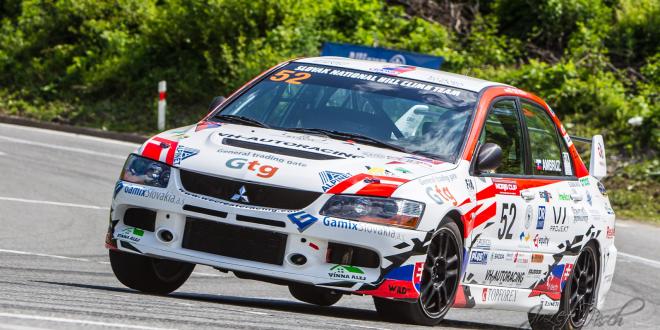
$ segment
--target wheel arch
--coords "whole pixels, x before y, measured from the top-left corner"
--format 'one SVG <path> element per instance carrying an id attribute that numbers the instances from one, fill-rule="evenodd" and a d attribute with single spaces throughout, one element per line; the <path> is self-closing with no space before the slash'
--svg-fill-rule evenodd
<path id="1" fill-rule="evenodd" d="M 457 225 L 460 232 L 462 238 L 464 239 L 465 237 L 465 231 L 464 224 L 462 220 L 462 214 L 456 209 L 452 209 L 446 213 L 443 219 L 439 224 L 438 227 L 443 224 L 445 219 L 447 218 L 454 222 Z"/>

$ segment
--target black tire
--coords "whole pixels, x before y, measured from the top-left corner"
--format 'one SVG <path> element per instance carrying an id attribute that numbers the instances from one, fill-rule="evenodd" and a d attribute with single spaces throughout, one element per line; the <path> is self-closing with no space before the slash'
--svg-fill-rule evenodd
<path id="1" fill-rule="evenodd" d="M 584 326 L 590 315 L 595 305 L 596 297 L 596 291 L 598 276 L 598 263 L 597 250 L 593 244 L 587 244 L 581 252 L 574 266 L 571 276 L 562 293 L 559 311 L 554 315 L 544 315 L 532 313 L 528 313 L 528 319 L 531 327 L 535 330 L 539 329 L 546 330 L 579 330 Z"/>
<path id="2" fill-rule="evenodd" d="M 430 326 L 440 323 L 452 305 L 456 294 L 459 282 L 460 267 L 462 263 L 463 249 L 463 240 L 457 225 L 450 219 L 445 219 L 434 235 L 429 245 L 426 261 L 422 275 L 419 300 L 413 303 L 374 297 L 375 307 L 380 316 L 386 320 Z"/>
<path id="3" fill-rule="evenodd" d="M 123 284 L 128 287 L 142 292 L 156 294 L 168 294 L 179 288 L 188 279 L 194 268 L 194 264 L 162 259 L 153 258 L 114 250 L 109 250 L 110 263 L 113 271 L 118 280 Z"/>
<path id="4" fill-rule="evenodd" d="M 330 306 L 338 302 L 341 298 L 342 294 L 329 289 L 322 288 L 311 285 L 301 284 L 296 283 L 296 284 L 289 284 L 289 290 L 292 296 L 298 300 L 308 303 L 320 306 Z"/>

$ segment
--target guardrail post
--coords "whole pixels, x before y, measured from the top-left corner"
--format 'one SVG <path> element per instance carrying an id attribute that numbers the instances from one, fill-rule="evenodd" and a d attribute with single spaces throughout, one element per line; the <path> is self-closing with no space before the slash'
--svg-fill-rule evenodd
<path id="1" fill-rule="evenodd" d="M 158 117 L 157 122 L 158 130 L 162 131 L 165 129 L 166 111 L 166 81 L 160 81 L 158 84 L 159 99 L 158 104 Z"/>

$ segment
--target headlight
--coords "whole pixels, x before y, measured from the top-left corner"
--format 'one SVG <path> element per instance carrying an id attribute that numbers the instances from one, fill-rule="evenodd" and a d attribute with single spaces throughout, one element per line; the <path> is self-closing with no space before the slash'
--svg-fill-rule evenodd
<path id="1" fill-rule="evenodd" d="M 333 195 L 326 203 L 320 211 L 321 215 L 346 219 L 358 221 L 382 224 L 412 229 L 416 228 L 420 220 L 423 213 L 424 207 L 423 203 L 401 199 L 389 198 L 366 197 L 347 195 Z"/>
<path id="2" fill-rule="evenodd" d="M 170 176 L 170 167 L 163 163 L 132 154 L 126 159 L 120 178 L 122 180 L 134 183 L 156 187 L 167 187 Z"/>

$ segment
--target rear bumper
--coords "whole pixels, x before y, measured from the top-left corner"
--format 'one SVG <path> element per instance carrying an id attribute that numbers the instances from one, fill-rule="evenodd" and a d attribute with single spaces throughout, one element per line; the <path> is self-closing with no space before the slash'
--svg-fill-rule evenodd
<path id="1" fill-rule="evenodd" d="M 147 187 L 122 181 L 118 182 L 112 204 L 111 219 L 106 245 L 126 252 L 182 261 L 295 282 L 305 283 L 347 291 L 398 299 L 417 299 L 420 278 L 414 274 L 425 261 L 426 245 L 431 237 L 430 233 L 319 216 L 319 210 L 331 195 L 324 194 L 303 210 L 286 210 L 255 207 L 193 194 L 183 190 L 174 169 L 168 189 Z M 153 225 L 135 229 L 135 221 L 126 221 L 126 211 L 135 208 L 153 211 Z M 296 265 L 290 258 L 295 255 L 302 255 L 307 262 Z M 172 235 L 172 241 L 166 241 L 160 234 L 167 229 Z"/>

